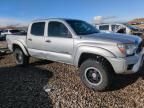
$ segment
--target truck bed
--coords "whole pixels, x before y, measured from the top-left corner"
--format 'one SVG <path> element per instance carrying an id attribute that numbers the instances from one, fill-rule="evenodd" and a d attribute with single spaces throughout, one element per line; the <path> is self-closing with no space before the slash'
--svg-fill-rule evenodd
<path id="1" fill-rule="evenodd" d="M 21 43 L 23 43 L 21 44 L 25 47 L 27 47 L 26 42 L 26 36 L 28 35 L 21 35 L 15 34 L 17 35 L 8 35 L 7 34 L 6 39 L 8 46 L 8 50 L 9 48 L 10 52 L 13 51 L 13 47 L 12 49 L 13 45 L 12 47 L 13 43 L 18 43 L 16 42 Z"/>
<path id="2" fill-rule="evenodd" d="M 6 37 L 7 43 L 16 41 L 17 40 L 21 42 L 21 44 L 22 42 L 25 47 L 26 45 L 26 36 L 28 35 L 23 35 L 19 34 L 21 35 L 15 34 L 17 35 L 7 35 Z"/>

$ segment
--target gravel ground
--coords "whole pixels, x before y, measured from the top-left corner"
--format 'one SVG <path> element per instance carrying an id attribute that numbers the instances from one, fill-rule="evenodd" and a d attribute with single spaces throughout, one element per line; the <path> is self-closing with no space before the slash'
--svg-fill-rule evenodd
<path id="1" fill-rule="evenodd" d="M 116 76 L 116 80 L 113 82 L 112 89 L 106 92 L 95 92 L 87 88 L 81 83 L 78 70 L 72 66 L 67 65 L 60 63 L 51 62 L 39 60 L 31 58 L 31 62 L 29 66 L 24 68 L 25 67 L 16 67 L 13 59 L 12 55 L 0 56 L 0 108 L 46 108 L 50 107 L 59 108 L 96 108 L 100 107 L 105 108 L 109 107 L 110 108 L 135 108 L 135 107 L 139 108 L 143 108 L 144 104 L 144 76 L 142 68 L 141 73 L 137 74 L 129 75 L 122 75 Z M 49 93 L 45 92 L 44 89 L 45 85 L 52 89 Z"/>
<path id="2" fill-rule="evenodd" d="M 53 75 L 53 73 L 47 70 L 38 68 L 33 66 L 28 67 L 26 68 L 18 67 L 17 68 L 13 62 L 12 56 L 8 55 L 4 57 L 0 57 L 0 108 L 51 108 L 52 106 L 51 100 L 48 94 L 43 90 L 43 86 L 46 85 L 49 80 Z"/>
<path id="3" fill-rule="evenodd" d="M 0 48 L 6 48 L 7 46 L 7 45 L 6 41 L 0 41 Z"/>

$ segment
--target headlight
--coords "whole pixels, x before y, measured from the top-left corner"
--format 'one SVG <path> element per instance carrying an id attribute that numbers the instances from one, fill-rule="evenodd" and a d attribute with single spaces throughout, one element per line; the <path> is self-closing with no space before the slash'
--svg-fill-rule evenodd
<path id="1" fill-rule="evenodd" d="M 126 55 L 129 55 L 127 56 L 132 55 L 136 52 L 136 50 L 137 46 L 134 44 L 126 44 Z"/>
<path id="2" fill-rule="evenodd" d="M 122 53 L 126 55 L 127 56 L 133 55 L 135 53 L 137 46 L 134 44 L 118 44 L 118 47 L 121 52 Z"/>

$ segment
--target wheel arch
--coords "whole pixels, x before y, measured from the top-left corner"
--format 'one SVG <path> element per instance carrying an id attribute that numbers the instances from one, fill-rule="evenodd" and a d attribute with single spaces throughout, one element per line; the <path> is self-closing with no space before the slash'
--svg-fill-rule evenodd
<path id="1" fill-rule="evenodd" d="M 107 60 L 107 57 L 116 57 L 113 53 L 103 48 L 95 47 L 86 46 L 82 46 L 78 48 L 77 49 L 77 50 L 74 57 L 74 61 L 73 61 L 75 66 L 77 66 L 78 68 L 81 58 L 81 57 L 86 56 L 88 58 L 89 57 L 90 58 L 91 57 L 100 56 L 104 58 L 108 61 L 110 60 Z"/>
<path id="2" fill-rule="evenodd" d="M 88 53 L 82 53 L 79 59 L 78 63 L 78 67 L 80 67 L 80 66 L 85 60 L 90 59 L 96 59 L 97 61 L 102 60 L 103 60 L 103 62 L 107 63 L 105 64 L 109 66 L 107 67 L 113 70 L 114 70 L 112 65 L 106 57 L 96 54 Z"/>
<path id="3" fill-rule="evenodd" d="M 15 43 L 12 44 L 12 48 L 13 52 L 16 48 L 20 48 L 26 56 L 29 56 L 29 54 L 27 50 L 23 44 L 19 42 Z"/>

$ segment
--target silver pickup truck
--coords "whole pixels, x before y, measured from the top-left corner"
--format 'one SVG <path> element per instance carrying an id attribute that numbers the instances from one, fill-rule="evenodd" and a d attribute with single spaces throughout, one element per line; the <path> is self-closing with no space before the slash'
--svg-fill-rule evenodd
<path id="1" fill-rule="evenodd" d="M 80 76 L 82 81 L 85 85 L 91 89 L 99 91 L 106 90 L 110 85 L 115 74 L 129 74 L 133 73 L 138 72 L 143 62 L 143 56 L 142 52 L 143 48 L 143 44 L 142 39 L 136 36 L 120 34 L 112 34 L 100 33 L 96 28 L 84 21 L 72 19 L 59 19 L 53 18 L 55 19 L 40 20 L 32 22 L 29 26 L 28 30 L 27 35 L 8 35 L 6 39 L 7 39 L 8 46 L 9 50 L 14 53 L 15 60 L 17 64 L 23 66 L 29 64 L 29 57 L 33 57 L 69 64 L 76 66 L 80 71 Z"/>

